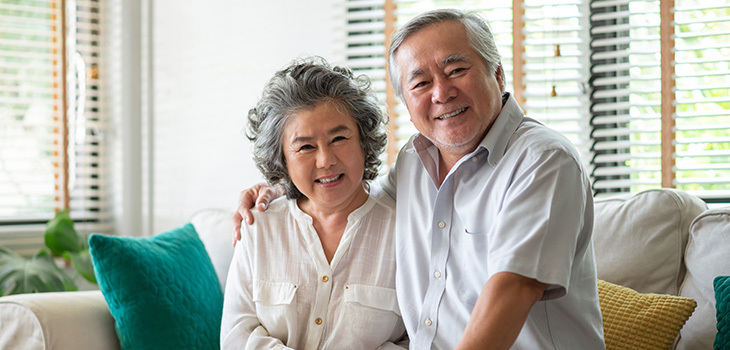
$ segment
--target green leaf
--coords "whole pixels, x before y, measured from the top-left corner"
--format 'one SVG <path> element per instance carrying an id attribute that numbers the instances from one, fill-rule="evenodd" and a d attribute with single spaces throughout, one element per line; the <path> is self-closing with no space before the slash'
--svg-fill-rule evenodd
<path id="1" fill-rule="evenodd" d="M 84 278 L 88 281 L 92 283 L 97 284 L 94 272 L 93 265 L 90 254 L 88 248 L 77 253 L 69 252 L 64 253 L 64 257 L 71 261 L 76 271 Z"/>
<path id="2" fill-rule="evenodd" d="M 48 222 L 45 233 L 45 244 L 51 251 L 54 256 L 62 256 L 64 252 L 78 252 L 84 248 L 84 243 L 78 235 L 74 227 L 73 221 L 70 217 L 68 211 L 59 211 L 53 219 Z"/>
<path id="3" fill-rule="evenodd" d="M 28 259 L 21 256 L 4 247 L 0 247 L 0 295 L 41 292 L 76 290 L 78 289 L 72 279 L 62 270 L 57 266 L 49 252 L 46 250 L 42 250 L 35 254 L 32 258 Z"/>

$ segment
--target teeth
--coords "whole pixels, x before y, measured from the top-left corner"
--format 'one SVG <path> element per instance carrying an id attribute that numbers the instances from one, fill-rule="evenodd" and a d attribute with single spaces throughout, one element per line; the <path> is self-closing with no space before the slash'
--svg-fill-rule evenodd
<path id="1" fill-rule="evenodd" d="M 325 184 L 334 182 L 338 180 L 342 177 L 342 174 L 341 174 L 334 177 L 325 179 L 320 179 L 316 180 L 320 183 L 321 183 Z"/>
<path id="2" fill-rule="evenodd" d="M 468 108 L 465 107 L 463 108 L 462 108 L 453 112 L 440 116 L 436 119 L 444 120 L 450 118 L 463 112 Z"/>

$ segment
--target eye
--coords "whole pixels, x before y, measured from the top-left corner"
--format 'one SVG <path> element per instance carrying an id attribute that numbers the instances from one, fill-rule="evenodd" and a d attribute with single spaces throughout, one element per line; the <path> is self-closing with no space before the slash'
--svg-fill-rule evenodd
<path id="1" fill-rule="evenodd" d="M 337 136 L 333 138 L 332 142 L 335 143 L 335 142 L 347 140 L 347 138 L 343 136 Z"/>
<path id="2" fill-rule="evenodd" d="M 448 74 L 450 75 L 454 75 L 462 72 L 466 70 L 466 68 L 457 68 L 453 70 Z"/>
<path id="3" fill-rule="evenodd" d="M 310 150 L 315 148 L 311 145 L 307 144 L 300 146 L 297 151 L 300 152 Z"/>
<path id="4" fill-rule="evenodd" d="M 425 86 L 429 83 L 426 81 L 422 81 L 414 85 L 412 89 L 417 89 L 421 87 Z"/>

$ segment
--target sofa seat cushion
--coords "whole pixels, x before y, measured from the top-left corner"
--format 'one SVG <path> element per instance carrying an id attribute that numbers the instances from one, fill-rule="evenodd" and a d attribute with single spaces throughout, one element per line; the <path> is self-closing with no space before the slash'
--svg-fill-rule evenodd
<path id="1" fill-rule="evenodd" d="M 693 299 L 670 295 L 650 293 L 645 294 L 639 293 L 629 288 L 599 280 L 598 282 L 599 298 L 603 321 L 606 350 L 642 349 L 643 350 L 671 348 L 680 330 L 695 309 L 696 303 Z"/>
<path id="2" fill-rule="evenodd" d="M 688 228 L 694 218 L 706 209 L 706 204 L 699 198 L 682 191 L 670 189 L 659 189 L 641 192 L 629 197 L 595 199 L 594 242 L 598 278 L 633 289 L 642 293 L 656 293 L 678 295 L 685 271 L 683 263 L 684 248 L 688 238 Z"/>
<path id="3" fill-rule="evenodd" d="M 116 323 L 116 331 L 123 349 L 215 349 L 219 348 L 220 324 L 222 314 L 223 296 L 214 268 L 205 248 L 192 224 L 151 237 L 115 237 L 95 234 L 89 237 L 89 246 L 97 280 Z"/>
<path id="4" fill-rule="evenodd" d="M 698 216 L 691 225 L 689 231 L 689 237 L 685 254 L 686 275 L 679 294 L 697 300 L 698 307 L 681 332 L 681 338 L 678 349 L 711 349 L 717 332 L 716 323 L 716 317 L 715 292 L 713 286 L 713 282 L 716 277 L 730 275 L 730 208 L 708 210 Z"/>

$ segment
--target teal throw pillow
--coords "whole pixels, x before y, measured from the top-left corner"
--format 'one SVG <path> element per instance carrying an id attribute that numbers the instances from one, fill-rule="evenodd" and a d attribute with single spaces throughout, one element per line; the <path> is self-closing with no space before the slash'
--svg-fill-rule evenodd
<path id="1" fill-rule="evenodd" d="M 193 225 L 188 225 L 151 237 L 119 237 L 94 234 L 89 237 L 90 252 L 99 287 L 107 302 L 113 318 L 122 349 L 218 349 L 223 301 L 223 294 L 210 258 Z"/>
<path id="2" fill-rule="evenodd" d="M 730 349 L 730 276 L 719 276 L 715 278 L 713 283 L 714 287 L 716 303 L 717 333 L 715 338 L 714 349 Z"/>

